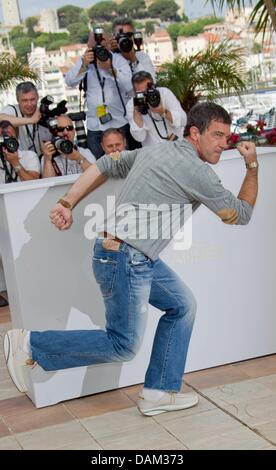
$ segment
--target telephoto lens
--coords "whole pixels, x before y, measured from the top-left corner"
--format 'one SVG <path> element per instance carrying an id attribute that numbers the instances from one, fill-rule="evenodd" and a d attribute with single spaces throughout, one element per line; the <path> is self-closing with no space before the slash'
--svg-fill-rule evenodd
<path id="1" fill-rule="evenodd" d="M 87 137 L 84 124 L 82 120 L 79 120 L 75 121 L 75 126 L 77 141 L 78 146 L 83 148 L 87 148 Z"/>

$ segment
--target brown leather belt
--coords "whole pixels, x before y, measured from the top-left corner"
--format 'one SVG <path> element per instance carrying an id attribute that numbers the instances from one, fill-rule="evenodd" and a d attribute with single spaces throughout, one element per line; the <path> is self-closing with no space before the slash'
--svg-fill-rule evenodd
<path id="1" fill-rule="evenodd" d="M 124 243 L 123 240 L 122 240 L 115 236 L 105 231 L 100 233 L 99 232 L 99 236 L 104 237 L 104 238 L 113 240 L 119 243 Z"/>

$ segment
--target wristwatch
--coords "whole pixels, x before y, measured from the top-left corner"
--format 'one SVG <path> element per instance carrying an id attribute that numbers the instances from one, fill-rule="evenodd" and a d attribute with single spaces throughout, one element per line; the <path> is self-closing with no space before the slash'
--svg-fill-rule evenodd
<path id="1" fill-rule="evenodd" d="M 64 207 L 68 209 L 72 210 L 73 206 L 72 204 L 71 204 L 67 201 L 62 198 L 61 198 L 56 202 L 62 205 Z"/>
<path id="2" fill-rule="evenodd" d="M 259 167 L 259 165 L 258 161 L 253 161 L 255 162 L 247 163 L 246 164 L 246 168 L 249 169 L 254 169 Z"/>
<path id="3" fill-rule="evenodd" d="M 18 165 L 13 166 L 14 169 L 16 173 L 17 174 L 21 171 L 22 167 L 19 163 Z"/>
<path id="4" fill-rule="evenodd" d="M 84 163 L 85 163 L 86 160 L 85 157 L 81 156 L 77 161 L 78 164 L 81 165 Z"/>

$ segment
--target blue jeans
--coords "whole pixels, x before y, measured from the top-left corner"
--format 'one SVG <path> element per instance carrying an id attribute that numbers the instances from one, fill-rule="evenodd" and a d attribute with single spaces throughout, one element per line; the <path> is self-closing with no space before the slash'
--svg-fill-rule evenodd
<path id="1" fill-rule="evenodd" d="M 106 330 L 84 330 L 31 332 L 30 340 L 33 359 L 44 369 L 48 371 L 110 362 L 131 360 L 139 350 L 146 325 L 148 303 L 165 312 L 159 321 L 155 335 L 151 356 L 145 379 L 145 387 L 169 391 L 180 391 L 188 348 L 196 310 L 196 303 L 193 295 L 190 290 L 168 266 L 160 260 L 153 261 L 139 251 L 131 247 L 125 243 L 121 243 L 118 251 L 106 250 L 102 245 L 103 239 L 96 239 L 94 250 L 93 265 L 94 274 L 102 293 L 106 310 Z"/>

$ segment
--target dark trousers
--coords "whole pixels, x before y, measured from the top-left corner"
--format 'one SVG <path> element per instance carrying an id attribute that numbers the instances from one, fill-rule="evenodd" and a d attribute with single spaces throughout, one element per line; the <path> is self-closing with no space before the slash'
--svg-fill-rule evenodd
<path id="1" fill-rule="evenodd" d="M 101 138 L 103 131 L 94 131 L 88 130 L 88 134 L 87 139 L 88 147 L 95 157 L 97 159 L 99 159 L 103 154 L 104 156 L 104 152 L 101 145 Z M 124 134 L 126 141 L 126 149 L 133 150 L 141 147 L 141 144 L 135 141 L 130 133 L 130 131 L 129 124 L 127 124 L 122 127 L 118 129 Z"/>

